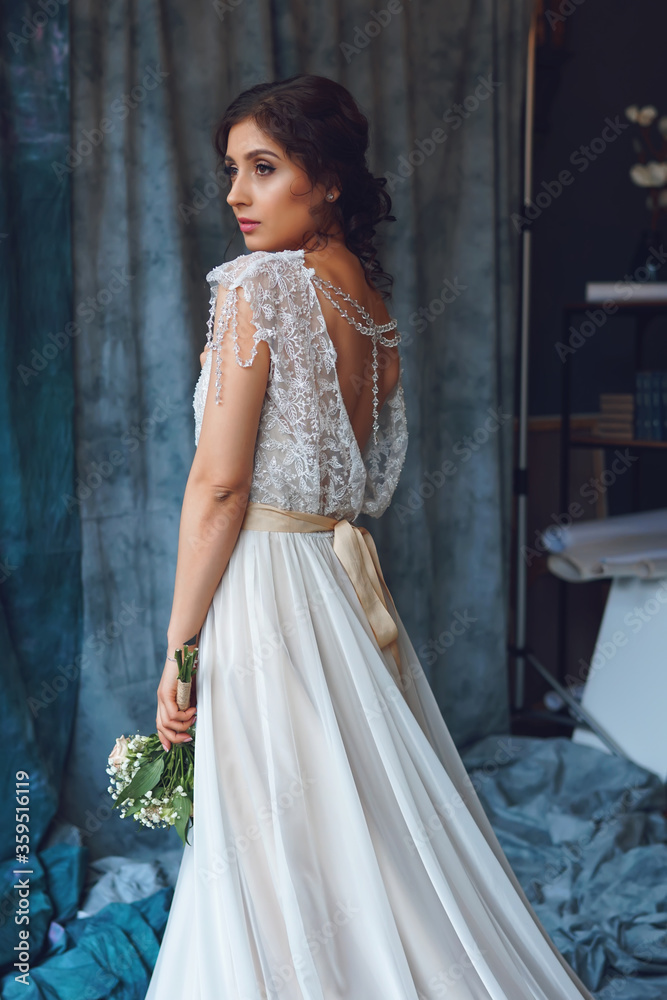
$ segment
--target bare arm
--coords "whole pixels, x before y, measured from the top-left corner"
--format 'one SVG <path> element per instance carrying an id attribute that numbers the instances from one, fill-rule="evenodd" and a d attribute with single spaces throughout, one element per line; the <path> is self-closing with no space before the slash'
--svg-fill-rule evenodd
<path id="1" fill-rule="evenodd" d="M 256 355 L 251 365 L 243 367 L 236 362 L 231 329 L 225 330 L 219 350 L 221 361 L 220 403 L 216 403 L 216 351 L 212 358 L 207 396 L 198 444 L 185 490 L 180 521 L 178 551 L 173 603 L 167 634 L 168 655 L 199 632 L 238 538 L 247 505 L 253 470 L 255 444 L 270 368 L 270 349 L 264 340 L 258 342 Z M 183 742 L 183 731 L 192 724 L 196 708 L 178 711 L 175 700 L 177 665 L 167 659 L 158 691 L 157 727 L 166 750 L 172 742 Z M 239 288 L 237 312 L 238 350 L 243 361 L 252 353 L 254 328 L 251 309 Z M 215 315 L 215 330 L 227 290 L 221 287 L 218 293 Z"/>

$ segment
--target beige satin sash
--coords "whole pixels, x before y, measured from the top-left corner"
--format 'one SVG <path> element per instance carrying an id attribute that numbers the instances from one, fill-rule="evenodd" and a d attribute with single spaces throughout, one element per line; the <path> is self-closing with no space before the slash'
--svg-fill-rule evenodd
<path id="1" fill-rule="evenodd" d="M 372 630 L 381 649 L 388 647 L 392 653 L 396 666 L 392 673 L 397 684 L 403 689 L 400 655 L 397 640 L 398 632 L 397 625 L 388 610 L 381 584 L 385 587 L 395 611 L 395 605 L 383 576 L 373 537 L 366 528 L 354 525 L 347 519 L 340 519 L 307 512 L 286 510 L 266 503 L 249 502 L 241 529 L 300 532 L 334 530 L 333 549 L 346 571 L 360 600 Z"/>

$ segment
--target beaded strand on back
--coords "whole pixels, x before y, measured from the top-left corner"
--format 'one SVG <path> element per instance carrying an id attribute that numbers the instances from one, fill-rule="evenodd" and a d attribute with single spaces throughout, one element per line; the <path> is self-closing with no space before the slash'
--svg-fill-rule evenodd
<path id="1" fill-rule="evenodd" d="M 313 273 L 312 280 L 334 306 L 348 321 L 355 328 L 361 333 L 373 337 L 373 434 L 374 444 L 377 444 L 377 434 L 379 425 L 378 410 L 378 386 L 378 370 L 377 347 L 378 343 L 390 347 L 397 346 L 401 338 L 399 332 L 392 338 L 388 338 L 383 335 L 397 328 L 396 318 L 385 324 L 378 324 L 373 321 L 370 315 L 356 300 L 343 290 L 329 281 Z M 366 322 L 363 324 L 356 320 L 335 300 L 327 289 L 331 289 L 354 306 Z"/>

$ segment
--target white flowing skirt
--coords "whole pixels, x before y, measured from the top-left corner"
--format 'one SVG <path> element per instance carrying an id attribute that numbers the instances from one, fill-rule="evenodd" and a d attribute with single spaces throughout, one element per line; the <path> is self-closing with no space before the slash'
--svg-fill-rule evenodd
<path id="1" fill-rule="evenodd" d="M 380 650 L 351 582 L 333 549 L 333 532 L 286 532 L 242 529 L 201 631 L 197 691 L 194 812 L 162 944 L 145 1000 L 385 1000 L 594 1000 L 547 936 L 506 859 L 464 767 L 400 618 L 393 612 L 406 684 L 399 688 L 391 676 L 392 653 Z"/>

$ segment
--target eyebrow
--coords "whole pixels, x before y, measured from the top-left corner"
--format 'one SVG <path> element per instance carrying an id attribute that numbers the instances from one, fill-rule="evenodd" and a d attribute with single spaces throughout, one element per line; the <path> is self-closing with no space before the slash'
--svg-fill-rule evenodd
<path id="1" fill-rule="evenodd" d="M 266 149 L 257 149 L 248 152 L 245 156 L 245 160 L 249 160 L 259 155 L 267 155 L 272 156 L 278 159 L 279 158 L 278 154 Z M 233 161 L 233 157 L 225 154 L 224 161 Z"/>

